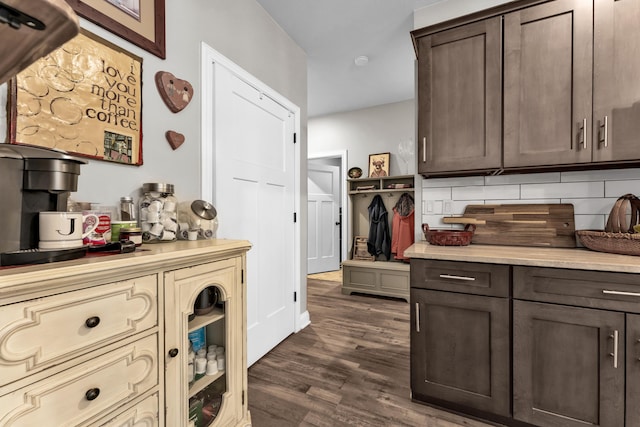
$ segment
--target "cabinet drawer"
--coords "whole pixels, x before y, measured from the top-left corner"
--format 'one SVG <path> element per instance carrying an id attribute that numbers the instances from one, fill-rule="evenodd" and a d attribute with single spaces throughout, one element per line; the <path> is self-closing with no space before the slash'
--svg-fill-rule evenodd
<path id="1" fill-rule="evenodd" d="M 52 426 L 84 426 L 151 389 L 158 384 L 158 342 L 157 333 L 94 359 L 8 394 L 0 398 L 0 408 L 3 408 L 0 420 L 0 426 L 9 425 L 13 427 Z"/>
<path id="2" fill-rule="evenodd" d="M 449 291 L 491 296 L 509 297 L 509 266 L 492 264 L 418 259 L 411 259 L 411 287 L 418 288 Z"/>
<path id="3" fill-rule="evenodd" d="M 635 274 L 548 268 L 530 267 L 514 267 L 514 297 L 520 299 L 613 310 L 640 313 L 640 274 Z"/>
<path id="4" fill-rule="evenodd" d="M 145 399 L 134 407 L 124 411 L 115 417 L 103 424 L 100 424 L 101 427 L 155 427 L 159 426 L 159 401 L 158 394 L 155 394 Z"/>
<path id="5" fill-rule="evenodd" d="M 157 275 L 150 275 L 142 277 L 43 298 L 21 302 L 0 307 L 0 384 L 6 384 L 64 362 L 78 355 L 92 350 L 96 347 L 116 342 L 134 334 L 158 325 L 157 304 Z"/>

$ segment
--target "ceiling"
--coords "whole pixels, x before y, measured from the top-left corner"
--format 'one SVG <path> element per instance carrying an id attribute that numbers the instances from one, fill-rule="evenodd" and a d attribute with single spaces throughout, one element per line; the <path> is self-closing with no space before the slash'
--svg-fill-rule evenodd
<path id="1" fill-rule="evenodd" d="M 414 98 L 414 54 L 410 33 L 413 28 L 413 10 L 442 1 L 443 0 L 256 0 L 307 54 L 308 66 L 308 116 L 312 117 L 380 105 Z M 355 57 L 366 55 L 369 60 L 366 66 L 356 66 Z"/>

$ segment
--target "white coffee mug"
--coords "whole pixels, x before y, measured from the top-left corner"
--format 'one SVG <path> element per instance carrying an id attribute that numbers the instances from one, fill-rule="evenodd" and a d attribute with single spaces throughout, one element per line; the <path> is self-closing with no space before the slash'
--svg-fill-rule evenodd
<path id="1" fill-rule="evenodd" d="M 39 247 L 42 249 L 53 249 L 70 248 L 82 246 L 82 239 L 95 230 L 99 222 L 99 218 L 94 214 L 88 214 L 84 215 L 79 212 L 39 212 Z M 83 224 L 87 219 L 93 217 L 92 223 L 83 234 Z"/>

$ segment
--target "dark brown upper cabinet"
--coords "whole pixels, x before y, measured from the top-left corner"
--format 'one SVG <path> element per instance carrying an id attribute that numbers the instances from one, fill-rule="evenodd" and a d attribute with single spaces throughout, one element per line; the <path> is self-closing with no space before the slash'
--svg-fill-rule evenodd
<path id="1" fill-rule="evenodd" d="M 496 17 L 423 37 L 417 39 L 418 59 L 418 171 L 425 175 L 449 172 L 495 169 L 501 167 L 501 25 L 500 18 Z"/>
<path id="2" fill-rule="evenodd" d="M 484 172 L 587 169 L 636 165 L 640 162 L 640 43 L 640 0 L 592 0 L 522 0 L 411 32 L 418 57 L 418 171 L 424 175 L 468 175 Z"/>
<path id="3" fill-rule="evenodd" d="M 580 163 L 591 161 L 590 125 L 592 90 L 591 76 L 592 52 L 592 2 L 581 0 L 558 0 L 505 14 L 504 19 L 504 168 Z"/>

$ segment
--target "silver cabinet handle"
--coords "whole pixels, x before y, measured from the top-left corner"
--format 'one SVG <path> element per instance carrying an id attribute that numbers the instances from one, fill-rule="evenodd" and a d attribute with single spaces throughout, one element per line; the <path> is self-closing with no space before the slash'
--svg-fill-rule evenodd
<path id="1" fill-rule="evenodd" d="M 587 120 L 588 119 L 584 118 L 582 124 L 581 130 L 582 134 L 582 141 L 581 143 L 584 149 L 587 149 Z"/>
<path id="2" fill-rule="evenodd" d="M 600 127 L 602 129 L 603 135 L 602 141 L 605 148 L 609 147 L 608 146 L 608 116 L 604 116 L 603 123 Z"/>
<path id="3" fill-rule="evenodd" d="M 420 307 L 419 303 L 416 302 L 415 305 L 415 324 L 416 332 L 420 333 Z"/>
<path id="4" fill-rule="evenodd" d="M 423 137 L 422 145 L 423 151 L 422 149 L 423 155 L 423 163 L 427 162 L 426 161 L 426 137 Z"/>
<path id="5" fill-rule="evenodd" d="M 449 279 L 467 281 L 475 281 L 476 279 L 475 277 L 459 276 L 455 275 L 441 274 L 438 276 L 443 279 Z"/>
<path id="6" fill-rule="evenodd" d="M 617 369 L 618 367 L 618 354 L 619 334 L 618 330 L 614 330 L 612 335 L 609 335 L 610 338 L 613 338 L 613 353 L 609 353 L 609 355 L 613 357 L 613 368 Z"/>
<path id="7" fill-rule="evenodd" d="M 636 297 L 640 297 L 640 293 L 638 292 L 628 292 L 624 291 L 608 290 L 604 289 L 606 290 L 602 290 L 603 295 L 604 294 L 614 295 L 631 296 Z"/>

